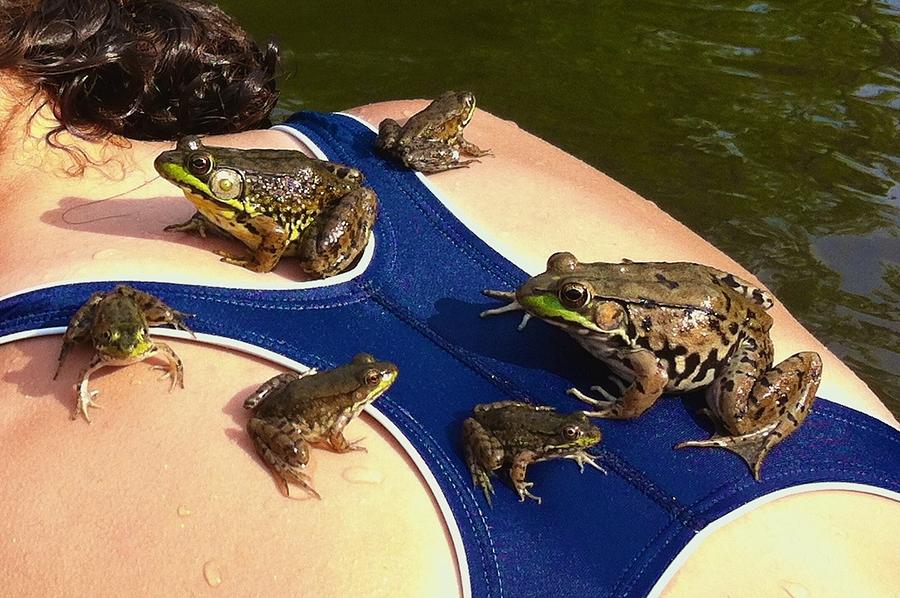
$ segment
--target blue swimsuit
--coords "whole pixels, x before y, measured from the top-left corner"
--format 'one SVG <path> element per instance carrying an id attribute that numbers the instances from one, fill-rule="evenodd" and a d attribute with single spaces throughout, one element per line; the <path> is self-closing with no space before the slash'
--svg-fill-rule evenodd
<path id="1" fill-rule="evenodd" d="M 482 289 L 515 289 L 528 277 L 461 224 L 422 181 L 421 176 L 398 167 L 373 153 L 374 132 L 347 115 L 300 113 L 284 124 L 332 160 L 359 167 L 380 199 L 380 215 L 374 231 L 374 247 L 352 274 L 294 290 L 246 290 L 163 283 L 131 283 L 192 315 L 191 324 L 196 331 L 239 341 L 319 369 L 345 363 L 357 352 L 366 351 L 399 364 L 401 376 L 372 412 L 411 454 L 440 504 L 460 558 L 463 583 L 472 596 L 548 596 L 552 595 L 635 596 L 659 592 L 686 556 L 682 550 L 708 526 L 725 516 L 786 493 L 825 488 L 851 488 L 900 499 L 900 432 L 866 415 L 819 398 L 802 428 L 772 451 L 762 466 L 762 482 L 754 481 L 745 463 L 732 453 L 713 449 L 673 450 L 677 441 L 708 438 L 707 424 L 693 415 L 703 401 L 701 395 L 662 399 L 644 415 L 632 421 L 597 420 L 605 436 L 597 452 L 609 475 L 588 467 L 582 475 L 569 461 L 554 461 L 529 467 L 528 477 L 544 504 L 520 503 L 511 487 L 498 481 L 493 509 L 488 507 L 480 490 L 474 487 L 460 447 L 461 424 L 475 404 L 514 399 L 553 405 L 566 412 L 584 408 L 564 393 L 571 386 L 584 388 L 597 383 L 599 363 L 560 330 L 538 322 L 517 333 L 515 316 L 479 319 L 479 311 L 498 304 L 481 296 Z M 55 286 L 13 295 L 0 302 L 0 343 L 40 330 L 63 326 L 92 292 L 112 288 L 110 281 Z"/>

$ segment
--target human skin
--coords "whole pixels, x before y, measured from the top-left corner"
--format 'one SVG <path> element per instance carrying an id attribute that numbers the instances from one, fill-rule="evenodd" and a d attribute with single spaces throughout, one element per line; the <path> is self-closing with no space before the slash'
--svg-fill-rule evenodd
<path id="1" fill-rule="evenodd" d="M 347 438 L 363 438 L 369 452 L 340 455 L 314 449 L 309 470 L 322 501 L 283 498 L 243 432 L 246 415 L 240 403 L 256 386 L 285 368 L 247 355 L 196 342 L 167 339 L 185 362 L 185 389 L 171 392 L 147 363 L 104 370 L 91 381 L 105 409 L 94 412 L 94 424 L 69 420 L 74 407 L 73 379 L 90 356 L 86 348 L 73 352 L 57 381 L 51 380 L 60 338 L 53 336 L 0 345 L 0 396 L 7 397 L 0 415 L 0 444 L 6 456 L 0 468 L 0 569 L 11 572 L 4 589 L 11 594 L 196 594 L 213 590 L 206 577 L 222 579 L 214 591 L 230 594 L 303 593 L 313 595 L 456 595 L 458 582 L 448 535 L 426 486 L 389 434 L 365 413 L 347 429 Z M 172 143 L 134 143 L 126 150 L 105 147 L 108 162 L 76 179 L 58 173 L 63 157 L 5 141 L 0 150 L 0 179 L 8 182 L 4 234 L 0 240 L 0 296 L 39 284 L 88 279 L 148 279 L 228 286 L 286 288 L 295 284 L 300 270 L 287 258 L 272 273 L 258 274 L 220 262 L 210 249 L 236 246 L 226 241 L 163 233 L 162 226 L 187 219 L 194 209 L 171 184 L 155 178 L 151 159 Z M 650 203 L 592 168 L 504 120 L 478 110 L 465 135 L 496 154 L 471 167 L 430 176 L 459 218 L 527 272 L 542 272 L 548 254 L 565 248 L 583 261 L 682 260 L 706 263 L 755 281 L 755 277 Z M 798 595 L 802 587 L 812 595 L 888 594 L 897 588 L 900 506 L 886 499 L 857 493 L 832 491 L 785 497 L 751 512 L 711 534 L 666 589 L 668 595 Z M 863 383 L 777 304 L 773 309 L 776 361 L 800 350 L 818 350 L 825 363 L 819 395 L 870 414 L 897 428 L 897 422 Z M 297 142 L 284 132 L 263 131 L 208 139 L 208 145 L 297 148 Z M 421 100 L 371 104 L 351 111 L 375 125 L 387 116 L 403 120 L 426 105 Z"/>

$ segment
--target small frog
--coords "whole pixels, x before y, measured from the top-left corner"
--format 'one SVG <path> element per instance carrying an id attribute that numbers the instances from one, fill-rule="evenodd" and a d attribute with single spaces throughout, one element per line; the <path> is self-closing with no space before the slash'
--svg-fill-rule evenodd
<path id="1" fill-rule="evenodd" d="M 547 271 L 528 280 L 515 293 L 485 290 L 487 296 L 512 301 L 508 306 L 484 311 L 482 317 L 521 309 L 526 312 L 520 330 L 532 315 L 563 329 L 583 347 L 613 370 L 622 380 L 619 398 L 598 386 L 592 388 L 606 399 L 594 399 L 573 388 L 568 393 L 598 408 L 587 415 L 625 420 L 639 416 L 665 392 L 682 392 L 706 387 L 707 413 L 717 425 L 718 431 L 710 440 L 682 442 L 675 447 L 721 447 L 735 452 L 747 462 L 757 481 L 765 454 L 804 422 L 813 402 L 821 378 L 822 362 L 817 352 L 800 352 L 773 366 L 773 346 L 769 334 L 773 319 L 765 311 L 774 304 L 770 293 L 723 271 L 699 264 L 653 262 L 581 263 L 570 253 L 557 253 L 548 258 Z"/>
<path id="2" fill-rule="evenodd" d="M 493 489 L 490 476 L 505 463 L 510 465 L 510 477 L 521 503 L 526 496 L 540 503 L 542 499 L 528 491 L 534 483 L 525 481 L 527 467 L 530 463 L 560 458 L 574 459 L 583 473 L 585 462 L 605 473 L 604 469 L 595 462 L 596 457 L 585 450 L 601 442 L 601 430 L 591 423 L 584 413 L 560 414 L 552 407 L 512 401 L 475 405 L 473 416 L 463 422 L 463 442 L 466 460 L 476 486 L 481 486 L 488 503 L 492 503 Z"/>
<path id="3" fill-rule="evenodd" d="M 216 252 L 224 262 L 241 266 L 256 272 L 270 272 L 283 256 L 299 256 L 302 269 L 311 277 L 327 277 L 345 270 L 363 250 L 376 219 L 377 201 L 375 193 L 364 185 L 361 171 L 341 164 L 313 159 L 298 151 L 262 149 L 235 149 L 204 146 L 197 136 L 187 136 L 178 141 L 176 149 L 161 153 L 155 160 L 155 167 L 162 177 L 180 187 L 198 210 L 189 221 L 165 227 L 166 231 L 196 232 L 204 238 L 209 231 L 239 240 L 252 251 L 250 258 L 222 251 Z"/>
<path id="4" fill-rule="evenodd" d="M 54 379 L 58 376 L 64 360 L 75 343 L 91 342 L 96 352 L 88 365 L 80 374 L 80 382 L 77 388 L 78 401 L 73 420 L 80 412 L 89 423 L 88 407 L 99 407 L 93 399 L 99 391 L 89 391 L 88 382 L 90 375 L 101 368 L 112 365 L 119 366 L 139 362 L 160 354 L 168 360 L 167 373 L 163 378 L 171 378 L 171 390 L 177 384 L 183 388 L 183 365 L 176 353 L 165 343 L 152 341 L 149 337 L 149 326 L 169 324 L 177 329 L 189 331 L 183 320 L 187 315 L 169 307 L 157 297 L 125 285 L 120 285 L 110 292 L 95 292 L 76 312 L 71 319 L 64 335 Z"/>
<path id="5" fill-rule="evenodd" d="M 401 161 L 407 167 L 427 174 L 465 167 L 478 160 L 460 160 L 460 154 L 477 157 L 490 154 L 490 150 L 483 150 L 463 138 L 463 129 L 469 124 L 475 109 L 475 96 L 470 92 L 459 92 L 447 91 L 420 112 L 412 116 L 402 128 L 394 119 L 385 119 L 380 123 L 376 146 L 378 150 Z"/>
<path id="6" fill-rule="evenodd" d="M 329 445 L 334 452 L 365 451 L 357 442 L 348 441 L 343 435 L 344 428 L 362 409 L 384 393 L 396 379 L 399 371 L 394 364 L 386 361 L 378 361 L 370 354 L 362 353 L 355 356 L 351 363 L 331 370 L 303 375 L 292 373 L 281 374 L 267 381 L 245 400 L 244 408 L 255 410 L 247 425 L 247 430 L 259 455 L 275 474 L 283 495 L 290 497 L 288 482 L 296 483 L 317 498 L 321 498 L 311 485 L 311 479 L 302 471 L 309 459 L 309 444 Z"/>

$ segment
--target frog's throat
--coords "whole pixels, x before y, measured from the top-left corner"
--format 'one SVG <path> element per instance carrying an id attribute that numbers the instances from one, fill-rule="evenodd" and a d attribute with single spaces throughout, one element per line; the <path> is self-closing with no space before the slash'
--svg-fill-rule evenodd
<path id="1" fill-rule="evenodd" d="M 391 375 L 382 378 L 378 384 L 369 395 L 366 402 L 370 403 L 383 394 L 393 383 L 397 376 L 397 373 L 391 373 Z"/>
<path id="2" fill-rule="evenodd" d="M 105 362 L 113 362 L 126 360 L 126 363 L 137 361 L 141 361 L 151 356 L 157 350 L 156 345 L 145 336 L 139 341 L 131 351 L 119 352 L 121 351 L 110 351 L 108 348 L 101 353 L 101 360 Z"/>
<path id="3" fill-rule="evenodd" d="M 561 305 L 557 296 L 550 294 L 536 294 L 522 297 L 518 299 L 522 307 L 535 316 L 545 320 L 549 320 L 567 328 L 569 323 L 600 333 L 609 332 L 602 330 L 591 320 L 576 312 Z"/>

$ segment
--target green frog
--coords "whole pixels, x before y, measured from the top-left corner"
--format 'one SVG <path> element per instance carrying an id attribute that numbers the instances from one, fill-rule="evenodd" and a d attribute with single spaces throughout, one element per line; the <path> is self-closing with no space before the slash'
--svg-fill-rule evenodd
<path id="1" fill-rule="evenodd" d="M 465 167 L 478 160 L 461 160 L 460 155 L 466 155 L 476 158 L 490 154 L 490 150 L 484 150 L 463 138 L 463 131 L 470 121 L 475 110 L 475 96 L 470 92 L 460 92 L 448 91 L 412 117 L 401 127 L 394 119 L 385 119 L 380 123 L 376 146 L 378 150 L 401 161 L 407 167 L 427 174 Z"/>
<path id="2" fill-rule="evenodd" d="M 626 420 L 641 415 L 665 392 L 683 392 L 706 387 L 707 415 L 713 419 L 718 431 L 708 440 L 682 442 L 675 447 L 721 447 L 733 451 L 745 460 L 758 481 L 761 465 L 769 450 L 795 430 L 809 414 L 821 378 L 822 362 L 817 352 L 800 352 L 773 366 L 773 346 L 769 333 L 773 320 L 765 311 L 774 304 L 770 293 L 729 273 L 699 264 L 654 262 L 580 263 L 571 253 L 562 252 L 550 256 L 546 271 L 526 281 L 516 292 L 484 291 L 487 296 L 510 301 L 509 305 L 483 312 L 482 317 L 524 309 L 523 327 L 531 315 L 563 329 L 585 349 L 609 366 L 620 379 L 620 396 L 614 396 L 599 385 L 591 388 L 605 398 L 595 399 L 573 388 L 569 393 L 597 408 L 588 415 Z"/>
<path id="3" fill-rule="evenodd" d="M 391 362 L 377 360 L 370 354 L 362 353 L 355 356 L 351 363 L 330 370 L 302 375 L 291 373 L 280 374 L 266 382 L 245 400 L 244 407 L 254 411 L 247 425 L 247 431 L 259 455 L 275 475 L 283 495 L 290 497 L 289 483 L 295 483 L 317 499 L 321 497 L 312 486 L 310 478 L 303 471 L 308 461 L 310 444 L 326 445 L 338 453 L 367 450 L 356 442 L 348 441 L 343 434 L 344 428 L 362 409 L 384 393 L 392 385 L 398 374 L 398 368 Z"/>
<path id="4" fill-rule="evenodd" d="M 587 450 L 600 442 L 602 438 L 600 429 L 591 423 L 583 412 L 560 414 L 553 407 L 514 401 L 502 401 L 493 403 L 476 405 L 472 416 L 463 422 L 463 443 L 466 461 L 476 485 L 481 487 L 490 505 L 494 491 L 489 477 L 504 464 L 510 465 L 509 475 L 521 503 L 527 497 L 541 504 L 541 498 L 529 492 L 534 483 L 525 481 L 527 467 L 531 463 L 559 458 L 574 459 L 582 471 L 586 463 L 606 473 Z"/>
<path id="5" fill-rule="evenodd" d="M 120 285 L 110 292 L 95 292 L 73 315 L 65 332 L 54 380 L 58 376 L 64 360 L 76 343 L 91 342 L 96 352 L 88 365 L 79 375 L 80 381 L 77 387 L 77 407 L 73 414 L 73 420 L 81 413 L 87 422 L 91 421 L 88 411 L 89 407 L 99 407 L 94 399 L 99 391 L 89 391 L 88 384 L 90 375 L 101 368 L 112 365 L 118 366 L 132 364 L 159 355 L 168 360 L 167 373 L 162 377 L 171 379 L 170 392 L 177 384 L 183 388 L 183 366 L 181 360 L 170 346 L 164 343 L 151 340 L 149 336 L 149 327 L 167 324 L 181 330 L 190 331 L 183 321 L 186 314 L 173 309 L 156 297 L 126 285 Z"/>
<path id="6" fill-rule="evenodd" d="M 263 149 L 236 149 L 205 146 L 197 136 L 188 136 L 179 140 L 175 149 L 161 153 L 155 160 L 155 167 L 162 177 L 180 187 L 198 210 L 189 221 L 165 227 L 166 231 L 196 232 L 205 238 L 207 232 L 214 232 L 239 240 L 251 250 L 251 256 L 239 256 L 224 251 L 216 252 L 224 262 L 241 266 L 256 272 L 270 272 L 284 255 L 298 257 L 303 271 L 312 278 L 332 276 L 348 268 L 363 250 L 376 218 L 377 198 L 372 190 L 363 186 L 364 178 L 359 170 L 341 164 L 313 159 L 298 151 Z"/>

